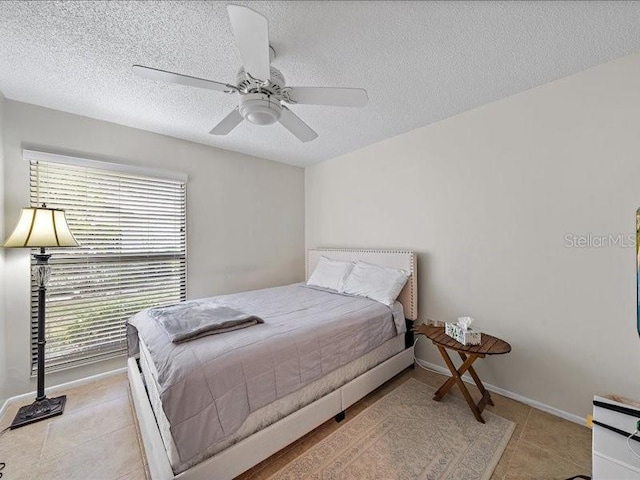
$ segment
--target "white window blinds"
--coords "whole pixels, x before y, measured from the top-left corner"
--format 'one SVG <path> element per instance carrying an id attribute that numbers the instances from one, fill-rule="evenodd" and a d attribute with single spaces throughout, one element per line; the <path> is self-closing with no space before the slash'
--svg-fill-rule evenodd
<path id="1" fill-rule="evenodd" d="M 186 181 L 182 179 L 160 178 L 119 169 L 95 168 L 96 162 L 62 163 L 30 159 L 30 193 L 32 206 L 45 204 L 49 207 L 64 209 L 71 230 L 80 244 L 79 248 L 50 249 L 52 270 L 47 288 L 46 311 L 46 368 L 52 370 L 120 355 L 126 350 L 125 323 L 130 316 L 149 306 L 169 304 L 185 300 L 186 294 Z M 32 347 L 32 367 L 36 365 L 37 286 L 32 280 L 31 299 Z"/>

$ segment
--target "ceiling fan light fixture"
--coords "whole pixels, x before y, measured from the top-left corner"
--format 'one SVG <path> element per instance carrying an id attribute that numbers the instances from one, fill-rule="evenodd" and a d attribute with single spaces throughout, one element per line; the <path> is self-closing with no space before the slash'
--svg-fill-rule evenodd
<path id="1" fill-rule="evenodd" d="M 246 95 L 242 97 L 239 109 L 240 113 L 245 120 L 257 125 L 270 125 L 275 123 L 281 118 L 282 110 L 279 101 L 265 94 L 259 93 L 255 93 Z"/>
<path id="2" fill-rule="evenodd" d="M 245 114 L 245 119 L 250 122 L 257 125 L 270 125 L 276 123 L 278 119 L 276 114 L 271 110 L 264 110 L 259 107 Z"/>

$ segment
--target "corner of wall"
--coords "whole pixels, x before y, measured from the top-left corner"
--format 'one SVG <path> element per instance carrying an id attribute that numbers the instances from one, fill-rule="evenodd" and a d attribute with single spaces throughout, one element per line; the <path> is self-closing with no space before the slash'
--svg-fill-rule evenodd
<path id="1" fill-rule="evenodd" d="M 5 276 L 4 251 L 0 247 L 0 405 L 7 398 L 5 385 L 6 373 L 6 317 L 5 294 Z M 5 190 L 4 185 L 4 116 L 5 98 L 0 90 L 0 184 L 3 188 L 0 197 L 0 239 L 4 239 L 4 194 Z"/>

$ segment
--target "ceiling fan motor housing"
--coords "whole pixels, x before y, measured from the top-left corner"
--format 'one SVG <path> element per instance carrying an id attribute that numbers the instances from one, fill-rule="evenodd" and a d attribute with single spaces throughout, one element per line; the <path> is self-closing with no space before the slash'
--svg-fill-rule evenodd
<path id="1" fill-rule="evenodd" d="M 273 67 L 270 67 L 270 79 L 263 80 L 261 79 L 255 79 L 247 75 L 243 67 L 241 67 L 238 72 L 236 77 L 237 83 L 237 88 L 244 93 L 248 93 L 267 92 L 273 95 L 280 97 L 285 84 L 285 79 L 282 73 L 277 69 Z"/>
<path id="2" fill-rule="evenodd" d="M 251 93 L 242 96 L 240 100 L 239 111 L 244 119 L 254 124 L 261 125 L 270 125 L 277 122 L 280 118 L 282 112 L 282 108 L 278 99 L 263 93 Z"/>

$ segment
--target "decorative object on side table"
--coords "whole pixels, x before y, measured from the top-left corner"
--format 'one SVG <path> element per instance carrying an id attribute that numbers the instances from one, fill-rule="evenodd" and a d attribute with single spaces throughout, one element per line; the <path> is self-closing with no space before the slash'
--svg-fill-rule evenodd
<path id="1" fill-rule="evenodd" d="M 32 273 L 38 285 L 38 315 L 37 338 L 37 393 L 35 401 L 31 404 L 20 408 L 9 428 L 13 429 L 51 417 L 62 414 L 66 401 L 66 395 L 47 399 L 44 389 L 45 331 L 45 299 L 46 287 L 50 274 L 50 267 L 48 262 L 51 255 L 45 253 L 45 248 L 57 247 L 75 247 L 79 246 L 67 224 L 65 212 L 59 209 L 47 208 L 44 203 L 41 207 L 23 208 L 18 222 L 13 232 L 3 244 L 4 248 L 39 248 L 40 252 L 34 255 L 37 264 L 33 268 Z"/>
<path id="2" fill-rule="evenodd" d="M 464 345 L 479 345 L 481 342 L 481 333 L 475 331 L 470 328 L 471 323 L 475 320 L 471 317 L 459 317 L 457 324 L 447 322 L 445 325 L 445 331 L 447 335 Z"/>
<path id="3" fill-rule="evenodd" d="M 493 405 L 490 393 L 485 388 L 482 382 L 472 366 L 476 359 L 483 358 L 487 355 L 504 354 L 511 351 L 511 346 L 506 342 L 494 336 L 483 334 L 479 345 L 464 345 L 447 335 L 444 326 L 431 324 L 421 324 L 414 327 L 414 332 L 428 337 L 438 349 L 452 375 L 434 394 L 433 399 L 438 402 L 447 394 L 454 384 L 457 384 L 464 396 L 477 421 L 485 423 L 481 414 L 487 404 Z M 481 400 L 476 404 L 461 377 L 468 371 L 482 396 Z M 464 363 L 457 369 L 446 350 L 456 351 Z"/>

